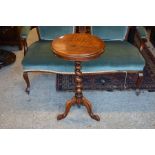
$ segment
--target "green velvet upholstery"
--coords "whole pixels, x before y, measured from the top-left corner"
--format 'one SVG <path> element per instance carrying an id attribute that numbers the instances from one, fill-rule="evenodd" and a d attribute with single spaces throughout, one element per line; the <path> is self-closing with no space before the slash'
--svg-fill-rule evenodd
<path id="1" fill-rule="evenodd" d="M 65 34 L 74 33 L 74 27 L 72 26 L 38 26 L 39 33 L 41 41 L 42 40 L 52 40 Z"/>
<path id="2" fill-rule="evenodd" d="M 104 54 L 99 58 L 91 61 L 85 62 L 83 62 L 82 67 L 82 71 L 85 73 L 92 73 L 108 71 L 142 71 L 144 67 L 145 63 L 144 60 L 140 54 L 138 49 L 136 47 L 125 41 L 112 41 L 108 42 L 109 41 L 105 42 L 106 46 L 106 49 Z M 51 50 L 50 45 L 51 45 L 51 41 L 37 41 L 29 47 L 28 53 L 26 55 L 22 63 L 23 65 L 24 71 L 46 71 L 58 73 L 69 73 L 74 72 L 74 62 L 64 60 L 55 56 Z"/>
<path id="3" fill-rule="evenodd" d="M 29 33 L 31 29 L 31 26 L 23 26 L 21 30 L 20 37 L 23 39 L 27 39 Z"/>
<path id="4" fill-rule="evenodd" d="M 112 41 L 117 40 L 121 41 L 125 40 L 126 35 L 128 31 L 128 26 L 92 26 L 91 28 L 92 34 L 97 36 L 106 41 Z"/>
<path id="5" fill-rule="evenodd" d="M 148 37 L 146 30 L 143 26 L 137 26 L 136 28 L 139 34 L 140 38 L 145 39 L 149 38 Z"/>

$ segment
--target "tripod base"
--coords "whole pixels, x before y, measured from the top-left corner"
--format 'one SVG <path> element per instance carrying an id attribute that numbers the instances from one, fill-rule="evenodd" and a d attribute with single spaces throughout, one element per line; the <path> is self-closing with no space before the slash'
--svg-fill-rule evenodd
<path id="1" fill-rule="evenodd" d="M 57 120 L 60 120 L 65 118 L 68 114 L 72 105 L 76 104 L 80 105 L 80 104 L 85 106 L 88 112 L 88 113 L 92 119 L 97 120 L 95 121 L 100 121 L 100 117 L 99 116 L 94 114 L 92 111 L 92 107 L 91 102 L 84 97 L 83 97 L 79 100 L 74 96 L 72 99 L 67 101 L 66 104 L 65 112 L 61 114 L 60 113 L 57 117 Z"/>

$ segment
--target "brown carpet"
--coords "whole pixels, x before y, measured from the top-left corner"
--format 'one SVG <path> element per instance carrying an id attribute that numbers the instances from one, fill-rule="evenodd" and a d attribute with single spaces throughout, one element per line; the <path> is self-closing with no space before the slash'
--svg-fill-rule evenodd
<path id="1" fill-rule="evenodd" d="M 135 84 L 138 74 L 134 73 L 128 73 L 128 74 L 125 85 L 125 73 L 118 73 L 110 74 L 106 73 L 108 74 L 87 75 L 83 76 L 83 88 L 86 90 L 105 90 L 109 91 L 116 90 L 124 90 L 124 86 L 126 86 L 126 89 L 134 89 L 136 88 Z M 70 91 L 74 90 L 74 75 L 67 75 L 57 74 L 56 79 L 56 87 L 57 91 L 65 91 L 69 90 Z M 150 69 L 147 65 L 144 70 L 144 77 L 141 88 L 149 91 L 155 91 L 155 80 L 152 78 Z"/>

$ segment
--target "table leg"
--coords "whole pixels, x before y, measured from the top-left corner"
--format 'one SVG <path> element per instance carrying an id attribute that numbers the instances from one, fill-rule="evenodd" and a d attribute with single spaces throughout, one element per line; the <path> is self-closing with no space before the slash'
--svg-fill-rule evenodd
<path id="1" fill-rule="evenodd" d="M 93 114 L 92 110 L 92 106 L 90 101 L 89 101 L 84 97 L 82 92 L 83 88 L 82 79 L 81 64 L 81 62 L 75 62 L 75 96 L 70 100 L 66 102 L 66 106 L 65 111 L 64 113 L 57 116 L 57 120 L 60 120 L 66 117 L 68 114 L 72 105 L 74 104 L 83 105 L 85 106 L 91 118 L 97 120 L 95 121 L 99 121 L 100 119 L 98 115 Z"/>

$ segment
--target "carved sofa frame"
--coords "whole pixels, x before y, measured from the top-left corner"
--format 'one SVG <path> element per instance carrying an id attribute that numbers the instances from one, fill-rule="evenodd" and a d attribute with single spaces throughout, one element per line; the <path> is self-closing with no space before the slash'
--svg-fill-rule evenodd
<path id="1" fill-rule="evenodd" d="M 142 27 L 137 27 L 136 30 L 134 37 L 135 38 L 134 41 L 134 46 L 135 44 L 138 48 L 140 52 L 144 50 L 143 49 L 147 47 L 146 45 L 148 40 L 146 32 L 144 28 Z M 35 70 L 37 71 L 33 70 L 32 71 L 27 70 L 25 71 L 24 69 L 23 76 L 23 77 L 25 81 L 27 86 L 25 91 L 29 94 L 30 92 L 30 83 L 28 75 L 29 72 L 40 72 L 53 73 L 53 71 L 46 71 L 48 70 L 41 71 Z M 26 55 L 28 51 L 27 38 L 28 34 L 30 30 L 30 27 L 23 27 L 23 31 L 22 31 L 21 35 L 23 39 L 24 53 L 24 55 Z M 138 96 L 140 92 L 140 88 L 143 78 L 143 72 L 142 70 L 140 71 L 128 71 L 133 73 L 134 72 L 138 73 L 138 77 L 136 83 L 136 93 Z M 91 27 L 89 31 L 87 26 L 87 28 L 82 27 L 84 28 L 77 29 L 79 30 L 75 29 L 74 28 L 74 32 L 85 33 L 85 32 L 88 33 L 90 32 L 91 34 Z M 129 33 L 127 33 L 126 37 L 126 41 L 128 39 L 128 35 Z M 88 73 L 90 74 L 95 74 L 100 73 L 102 72 L 99 72 L 95 73 Z M 126 74 L 127 77 L 127 71 L 121 71 Z M 132 29 L 129 26 L 128 32 Z M 116 71 L 111 72 L 110 70 L 110 73 L 115 73 L 118 71 Z M 106 73 L 109 71 L 104 71 L 101 73 Z M 40 40 L 40 36 L 38 32 L 39 37 Z M 87 74 L 87 73 L 83 73 L 86 74 Z M 38 27 L 37 30 L 38 31 Z M 120 70 L 119 72 L 121 72 Z M 59 73 L 58 71 L 57 73 Z M 70 72 L 69 74 L 71 74 Z"/>

